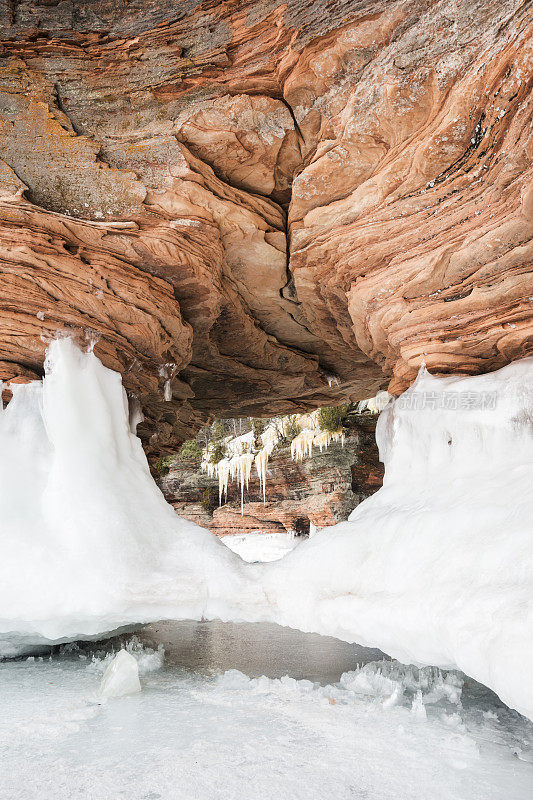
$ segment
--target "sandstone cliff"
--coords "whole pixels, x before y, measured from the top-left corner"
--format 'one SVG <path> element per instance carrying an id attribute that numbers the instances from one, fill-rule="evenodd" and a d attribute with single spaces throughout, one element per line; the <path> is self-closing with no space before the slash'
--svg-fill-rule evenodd
<path id="1" fill-rule="evenodd" d="M 375 437 L 376 417 L 360 416 L 349 420 L 344 446 L 334 441 L 322 454 L 315 448 L 313 456 L 297 462 L 291 460 L 290 446 L 275 449 L 268 462 L 265 504 L 255 468 L 245 495 L 243 515 L 240 511 L 240 490 L 237 483 L 230 483 L 228 489 L 228 502 L 218 508 L 218 481 L 199 471 L 197 464 L 174 461 L 169 471 L 159 482 L 166 498 L 181 516 L 209 529 L 219 535 L 257 531 L 293 531 L 299 534 L 308 534 L 311 524 L 319 529 L 346 519 L 352 510 L 381 486 L 383 475 L 383 466 L 379 461 Z M 210 500 L 214 500 L 212 509 L 205 509 Z"/>
<path id="2" fill-rule="evenodd" d="M 527 0 L 231 0 L 224 2 L 138 0 L 124 5 L 104 0 L 9 0 L 0 8 L 0 380 L 40 377 L 46 339 L 62 329 L 92 339 L 104 363 L 122 372 L 129 394 L 138 398 L 146 417 L 139 430 L 149 453 L 163 452 L 188 436 L 211 414 L 269 415 L 370 396 L 381 386 L 398 393 L 412 381 L 422 360 L 436 373 L 489 371 L 533 351 L 532 6 Z"/>

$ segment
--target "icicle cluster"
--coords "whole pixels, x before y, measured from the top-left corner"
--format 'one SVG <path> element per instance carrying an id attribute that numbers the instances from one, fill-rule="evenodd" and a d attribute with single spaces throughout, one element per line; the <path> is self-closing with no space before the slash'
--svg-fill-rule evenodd
<path id="1" fill-rule="evenodd" d="M 305 455 L 311 456 L 313 443 L 316 433 L 313 429 L 304 429 L 291 441 L 291 460 L 302 461 Z"/>
<path id="2" fill-rule="evenodd" d="M 253 430 L 238 437 L 227 437 L 225 443 L 229 456 L 214 464 L 211 459 L 212 453 L 209 447 L 204 450 L 201 466 L 202 471 L 207 473 L 209 477 L 217 476 L 219 485 L 219 505 L 227 496 L 229 482 L 238 479 L 241 491 L 241 515 L 244 508 L 244 488 L 248 488 L 252 465 L 255 463 L 264 505 L 266 502 L 266 487 L 268 460 L 280 438 L 280 423 L 268 425 L 260 436 L 262 447 L 254 456 L 252 452 L 255 438 Z M 319 409 L 310 413 L 293 417 L 299 425 L 307 426 L 291 441 L 291 460 L 301 461 L 306 456 L 312 456 L 313 446 L 318 447 L 321 453 L 327 448 L 332 440 L 337 441 L 341 440 L 344 447 L 344 435 L 342 430 L 334 432 L 322 431 L 318 424 Z M 288 418 L 281 419 L 281 430 L 286 433 L 288 426 Z"/>
<path id="3" fill-rule="evenodd" d="M 340 430 L 333 432 L 326 430 L 316 435 L 312 443 L 319 448 L 321 454 L 323 449 L 327 449 L 331 441 L 341 441 L 342 446 L 344 446 L 344 434 L 342 430 Z"/>
<path id="4" fill-rule="evenodd" d="M 344 447 L 344 435 L 342 430 L 332 432 L 327 430 L 313 429 L 306 428 L 291 441 L 291 456 L 292 460 L 301 461 L 307 455 L 308 457 L 312 456 L 313 446 L 319 447 L 320 453 L 327 448 L 332 440 L 336 441 L 340 441 Z"/>
<path id="5" fill-rule="evenodd" d="M 241 515 L 243 514 L 244 500 L 244 487 L 248 488 L 254 457 L 252 453 L 243 453 L 243 454 L 235 456 L 230 459 L 225 458 L 218 462 L 214 467 L 215 474 L 218 474 L 219 486 L 219 502 L 221 506 L 224 495 L 227 499 L 227 492 L 229 479 L 233 480 L 238 477 L 241 493 Z"/>
<path id="6" fill-rule="evenodd" d="M 255 463 L 260 483 L 260 488 L 263 494 L 263 504 L 266 504 L 266 482 L 268 459 L 279 440 L 280 436 L 277 426 L 273 425 L 268 425 L 265 429 L 261 436 L 262 449 L 255 455 Z"/>

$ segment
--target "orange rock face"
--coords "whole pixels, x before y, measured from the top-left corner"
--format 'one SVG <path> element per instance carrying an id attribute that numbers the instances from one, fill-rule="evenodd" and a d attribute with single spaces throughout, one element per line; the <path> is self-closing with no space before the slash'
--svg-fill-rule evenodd
<path id="1" fill-rule="evenodd" d="M 26 380 L 41 375 L 46 339 L 63 330 L 91 340 L 105 364 L 121 371 L 129 394 L 137 396 L 147 418 L 139 429 L 149 452 L 162 452 L 184 438 L 211 414 L 268 415 L 369 396 L 385 385 L 396 393 L 410 384 L 423 360 L 433 372 L 481 373 L 533 352 L 533 18 L 530 3 L 519 0 L 342 0 L 330 5 L 311 0 L 211 3 L 140 0 L 124 6 L 104 0 L 78 0 L 58 4 L 20 0 L 4 5 L 0 58 L 0 378 Z"/>
<path id="2" fill-rule="evenodd" d="M 229 483 L 224 505 L 217 507 L 218 493 L 218 480 L 200 472 L 198 463 L 175 461 L 166 475 L 158 480 L 167 501 L 173 505 L 179 515 L 209 529 L 217 535 L 252 532 L 291 531 L 301 534 L 308 534 L 312 525 L 320 529 L 346 519 L 357 505 L 380 488 L 383 478 L 383 466 L 380 462 L 375 437 L 376 417 L 362 416 L 348 420 L 344 445 L 333 441 L 322 454 L 315 448 L 313 455 L 297 462 L 291 459 L 290 446 L 275 448 L 268 462 L 265 503 L 255 466 L 243 497 L 243 511 L 241 515 L 241 497 L 238 482 Z M 206 490 L 213 507 L 203 499 Z"/>

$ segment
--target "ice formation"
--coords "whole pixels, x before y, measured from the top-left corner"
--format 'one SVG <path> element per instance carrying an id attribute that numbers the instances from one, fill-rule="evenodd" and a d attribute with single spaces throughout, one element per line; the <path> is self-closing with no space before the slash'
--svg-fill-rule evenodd
<path id="1" fill-rule="evenodd" d="M 164 380 L 163 397 L 166 402 L 170 402 L 173 396 L 172 381 L 177 369 L 177 365 L 173 363 L 167 363 L 159 368 L 159 374 Z"/>
<path id="2" fill-rule="evenodd" d="M 531 717 L 533 713 L 533 690 L 526 676 L 533 658 L 533 363 L 530 357 L 483 376 L 435 378 L 423 369 L 412 387 L 382 412 L 377 425 L 377 440 L 385 471 L 384 487 L 357 507 L 348 520 L 320 532 L 265 571 L 264 585 L 269 598 L 279 597 L 278 623 L 374 645 L 407 663 L 457 667 L 495 690 L 505 702 Z"/>
<path id="3" fill-rule="evenodd" d="M 251 473 L 251 469 L 254 462 L 254 456 L 250 453 L 243 453 L 240 455 L 236 455 L 231 458 L 224 458 L 214 465 L 214 473 L 218 475 L 219 483 L 219 503 L 222 504 L 224 496 L 227 496 L 228 482 L 237 478 L 239 483 L 241 494 L 241 514 L 243 514 L 244 504 L 244 487 L 248 488 L 249 481 Z"/>
<path id="4" fill-rule="evenodd" d="M 269 424 L 260 436 L 262 447 L 255 456 L 255 464 L 260 483 L 260 488 L 263 494 L 263 503 L 266 504 L 266 487 L 268 460 L 280 438 L 280 435 L 277 426 Z"/>
<path id="5" fill-rule="evenodd" d="M 298 461 L 303 460 L 305 455 L 311 456 L 313 443 L 315 436 L 315 431 L 311 429 L 304 429 L 291 441 L 291 459 Z"/>
<path id="6" fill-rule="evenodd" d="M 286 435 L 289 421 L 294 421 L 300 426 L 305 426 L 301 432 L 295 436 L 291 442 L 291 460 L 301 461 L 306 456 L 312 456 L 314 446 L 318 447 L 321 453 L 328 448 L 331 441 L 341 441 L 344 447 L 344 435 L 342 430 L 331 432 L 318 427 L 318 409 L 312 413 L 285 417 L 277 423 L 268 425 L 260 437 L 262 447 L 252 456 L 255 446 L 255 434 L 253 429 L 246 433 L 235 437 L 228 436 L 223 441 L 229 455 L 215 464 L 212 459 L 214 445 L 208 445 L 202 453 L 201 470 L 207 473 L 209 477 L 217 476 L 219 484 L 219 505 L 227 498 L 228 481 L 238 479 L 241 492 L 241 516 L 244 512 L 244 487 L 248 488 L 251 465 L 255 462 L 264 504 L 266 504 L 266 488 L 268 460 L 281 437 L 280 428 Z"/>
<path id="7" fill-rule="evenodd" d="M 240 616 L 228 597 L 250 596 L 253 579 L 240 559 L 208 532 L 176 516 L 152 480 L 140 441 L 130 430 L 127 403 L 119 374 L 105 368 L 92 352 L 83 353 L 64 338 L 49 345 L 45 381 L 12 386 L 13 398 L 0 418 L 0 655 L 13 655 L 31 645 L 97 635 L 124 625 L 165 617 Z"/>
<path id="8" fill-rule="evenodd" d="M 377 414 L 384 410 L 388 403 L 391 399 L 391 395 L 386 391 L 380 391 L 373 397 L 360 401 L 357 408 L 358 414 L 366 410 L 373 414 Z"/>
<path id="9" fill-rule="evenodd" d="M 241 514 L 243 514 L 244 504 L 244 488 L 248 488 L 254 457 L 251 451 L 254 444 L 254 431 L 252 430 L 238 437 L 226 437 L 224 442 L 229 455 L 216 463 L 212 462 L 212 449 L 208 446 L 203 452 L 201 468 L 210 477 L 217 476 L 219 484 L 219 504 L 222 505 L 223 500 L 227 495 L 229 481 L 237 479 L 239 483 L 241 494 Z"/>
<path id="10" fill-rule="evenodd" d="M 141 690 L 137 660 L 129 653 L 125 649 L 121 649 L 108 666 L 104 673 L 100 686 L 100 692 L 105 698 L 120 697 L 140 692 Z"/>
<path id="11" fill-rule="evenodd" d="M 0 415 L 0 651 L 8 655 L 42 642 L 97 635 L 135 622 L 173 618 L 266 620 L 376 646 L 405 662 L 458 668 L 495 690 L 506 703 L 533 718 L 533 693 L 527 673 L 533 660 L 533 442 L 532 431 L 533 359 L 520 360 L 494 373 L 475 377 L 434 378 L 423 370 L 414 385 L 381 413 L 376 432 L 386 470 L 383 488 L 356 508 L 348 521 L 321 531 L 275 563 L 246 564 L 208 532 L 176 516 L 151 479 L 140 441 L 130 431 L 126 398 L 118 374 L 104 368 L 93 353 L 81 353 L 69 340 L 57 340 L 50 346 L 44 381 L 13 387 L 13 399 Z"/>
<path id="12" fill-rule="evenodd" d="M 342 430 L 332 432 L 328 430 L 321 430 L 318 428 L 312 429 L 306 428 L 295 437 L 291 443 L 291 456 L 292 460 L 301 461 L 306 455 L 311 458 L 313 450 L 313 445 L 319 448 L 320 453 L 327 449 L 331 441 L 341 441 L 344 447 L 344 436 Z"/>
<path id="13" fill-rule="evenodd" d="M 266 504 L 266 484 L 268 460 L 270 454 L 267 448 L 263 447 L 255 456 L 255 464 L 260 483 L 260 488 L 263 495 L 263 504 Z"/>

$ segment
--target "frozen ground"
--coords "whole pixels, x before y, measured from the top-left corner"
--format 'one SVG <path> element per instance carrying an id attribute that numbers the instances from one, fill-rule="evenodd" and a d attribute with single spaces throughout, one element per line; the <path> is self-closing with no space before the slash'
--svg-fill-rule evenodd
<path id="1" fill-rule="evenodd" d="M 245 534 L 238 534 L 221 537 L 221 541 L 244 560 L 248 562 L 268 562 L 280 559 L 294 548 L 294 547 L 303 540 L 288 533 L 265 533 L 252 532 Z"/>
<path id="2" fill-rule="evenodd" d="M 375 660 L 380 655 L 335 640 L 265 625 L 229 625 L 227 631 L 222 623 L 165 623 L 140 636 L 167 644 L 168 654 L 130 644 L 129 649 L 138 658 L 143 693 L 106 702 L 97 696 L 98 685 L 111 656 L 101 652 L 96 658 L 71 646 L 50 658 L 0 663 L 0 800 L 118 800 L 368 800 L 531 800 L 533 789 L 533 724 L 503 706 L 494 694 L 459 673 L 443 673 L 430 667 L 420 671 L 386 660 Z M 264 671 L 271 676 L 292 665 L 301 679 L 309 662 L 313 680 L 269 677 L 249 678 L 262 666 L 257 660 L 247 667 L 250 654 L 261 651 Z M 183 669 L 179 653 L 197 653 L 197 669 Z M 227 669 L 233 660 L 242 671 Z"/>

